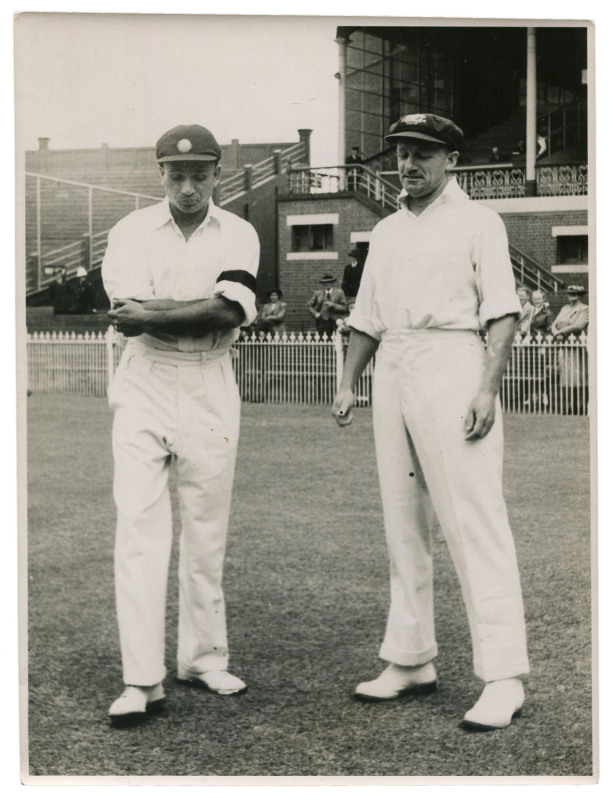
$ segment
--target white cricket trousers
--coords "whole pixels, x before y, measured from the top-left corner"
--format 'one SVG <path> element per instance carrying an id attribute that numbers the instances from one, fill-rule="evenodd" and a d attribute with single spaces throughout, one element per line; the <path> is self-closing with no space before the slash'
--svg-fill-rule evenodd
<path id="1" fill-rule="evenodd" d="M 181 525 L 179 571 L 178 665 L 197 672 L 227 668 L 228 656 L 224 600 L 221 583 L 239 427 L 240 401 L 228 353 L 179 353 L 153 350 L 133 341 L 126 348 L 109 393 L 109 403 L 113 411 L 114 496 L 117 508 L 115 556 L 116 597 L 124 682 L 133 685 L 155 685 L 165 677 L 165 624 L 167 579 L 172 539 L 172 524 L 169 485 L 169 468 L 174 456 Z"/>
<path id="2" fill-rule="evenodd" d="M 472 642 L 474 671 L 484 682 L 512 677 L 529 672 L 522 596 L 514 544 L 502 491 L 503 434 L 500 404 L 497 400 L 496 422 L 486 438 L 466 442 L 463 427 L 468 405 L 478 391 L 484 367 L 485 350 L 478 335 L 470 331 L 410 330 L 386 333 L 378 353 L 374 381 L 374 432 L 391 576 L 391 603 L 385 635 L 380 651 L 381 658 L 400 665 L 415 666 L 426 663 L 437 655 L 433 609 L 432 560 L 430 524 L 436 514 L 458 575 L 467 612 Z"/>

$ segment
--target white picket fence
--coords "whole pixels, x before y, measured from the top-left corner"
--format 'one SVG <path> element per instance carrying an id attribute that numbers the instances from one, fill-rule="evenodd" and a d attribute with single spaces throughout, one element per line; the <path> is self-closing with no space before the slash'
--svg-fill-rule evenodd
<path id="1" fill-rule="evenodd" d="M 240 339 L 233 347 L 233 364 L 241 396 L 245 402 L 312 404 L 330 404 L 341 376 L 346 343 L 339 335 L 330 340 L 311 334 L 291 334 L 278 337 Z M 586 415 L 589 410 L 587 339 L 583 333 L 579 338 L 571 337 L 563 342 L 554 342 L 552 338 L 516 341 L 503 381 L 501 396 L 503 410 L 513 413 L 562 414 L 572 413 Z M 88 334 L 62 333 L 30 333 L 27 338 L 28 360 L 28 388 L 33 392 L 104 396 L 118 363 L 126 340 L 110 327 L 106 333 Z M 356 402 L 360 407 L 371 404 L 373 365 L 371 361 L 356 387 Z"/>

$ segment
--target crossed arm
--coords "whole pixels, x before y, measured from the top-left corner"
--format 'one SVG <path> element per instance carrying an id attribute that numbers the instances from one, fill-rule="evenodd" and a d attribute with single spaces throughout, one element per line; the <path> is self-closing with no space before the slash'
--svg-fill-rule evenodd
<path id="1" fill-rule="evenodd" d="M 507 315 L 489 322 L 486 363 L 479 390 L 468 406 L 464 425 L 465 439 L 470 440 L 483 438 L 490 432 L 495 420 L 495 404 L 514 340 L 516 321 L 516 315 Z M 351 424 L 352 418 L 350 411 L 354 403 L 354 386 L 368 363 L 377 350 L 379 342 L 366 334 L 352 329 L 342 380 L 332 407 L 332 414 L 340 427 Z"/>
<path id="2" fill-rule="evenodd" d="M 151 334 L 162 333 L 174 335 L 198 335 L 240 327 L 244 319 L 244 313 L 240 304 L 221 296 L 206 299 L 190 301 L 152 300 L 141 302 L 129 299 L 116 299 L 108 316 L 118 331 L 129 337 L 147 333 Z"/>
<path id="3" fill-rule="evenodd" d="M 559 337 L 563 338 L 571 333 L 576 334 L 580 334 L 587 326 L 589 319 L 587 308 L 583 313 L 572 322 L 567 322 L 565 325 L 563 321 L 560 323 L 556 318 L 551 327 L 551 331 L 555 338 Z"/>

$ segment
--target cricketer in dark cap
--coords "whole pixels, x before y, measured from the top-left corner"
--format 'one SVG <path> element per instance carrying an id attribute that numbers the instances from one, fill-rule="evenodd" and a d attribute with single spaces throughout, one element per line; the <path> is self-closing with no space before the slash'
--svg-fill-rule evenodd
<path id="1" fill-rule="evenodd" d="M 450 171 L 455 167 L 463 141 L 463 131 L 450 120 L 431 114 L 411 114 L 404 116 L 392 125 L 386 139 L 397 146 L 398 169 L 404 192 L 408 199 L 409 208 L 417 212 L 433 202 L 443 191 L 447 183 Z"/>
<path id="2" fill-rule="evenodd" d="M 351 331 L 341 382 L 331 412 L 341 427 L 350 423 L 356 383 L 376 352 L 373 386 L 373 422 L 386 537 L 390 559 L 391 605 L 379 656 L 389 664 L 377 678 L 359 683 L 354 696 L 364 701 L 392 701 L 406 695 L 427 695 L 437 690 L 436 656 L 438 651 L 434 623 L 430 521 L 433 508 L 453 558 L 466 603 L 472 642 L 474 673 L 485 682 L 480 700 L 463 716 L 463 726 L 483 730 L 507 727 L 520 712 L 525 698 L 521 677 L 529 671 L 522 598 L 514 545 L 502 492 L 502 433 L 499 391 L 514 337 L 519 306 L 504 224 L 496 212 L 469 199 L 452 174 L 463 143 L 463 132 L 453 121 L 428 112 L 405 115 L 392 125 L 387 140 L 395 145 L 402 191 L 400 209 L 380 221 L 371 232 L 368 255 L 354 308 L 347 321 Z M 486 353 L 479 334 L 484 328 L 488 333 Z"/>
<path id="3" fill-rule="evenodd" d="M 142 721 L 164 698 L 166 588 L 172 532 L 168 478 L 172 462 L 181 509 L 181 538 L 179 566 L 179 625 L 176 665 L 178 680 L 225 696 L 246 691 L 245 682 L 227 671 L 229 656 L 222 586 L 222 574 L 239 429 L 240 401 L 229 354 L 242 324 L 251 324 L 256 318 L 255 294 L 260 244 L 252 224 L 215 204 L 212 195 L 220 176 L 222 150 L 210 130 L 198 124 L 179 125 L 161 135 L 156 146 L 156 159 L 166 197 L 159 203 L 133 211 L 111 229 L 102 268 L 105 289 L 113 305 L 108 317 L 128 341 L 109 390 L 109 403 L 113 411 L 114 498 L 117 508 L 115 551 L 115 588 L 125 689 L 108 711 L 112 725 L 125 726 Z"/>

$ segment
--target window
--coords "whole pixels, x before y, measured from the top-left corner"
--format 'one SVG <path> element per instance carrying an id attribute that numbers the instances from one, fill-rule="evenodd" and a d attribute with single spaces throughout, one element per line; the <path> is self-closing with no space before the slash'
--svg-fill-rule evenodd
<path id="1" fill-rule="evenodd" d="M 329 251 L 333 249 L 333 224 L 312 224 L 310 225 L 292 225 L 292 252 L 298 252 Z"/>
<path id="2" fill-rule="evenodd" d="M 588 235 L 568 235 L 566 236 L 557 236 L 557 242 L 558 252 L 557 259 L 557 263 L 561 265 L 578 264 L 588 264 Z"/>

